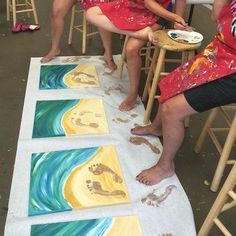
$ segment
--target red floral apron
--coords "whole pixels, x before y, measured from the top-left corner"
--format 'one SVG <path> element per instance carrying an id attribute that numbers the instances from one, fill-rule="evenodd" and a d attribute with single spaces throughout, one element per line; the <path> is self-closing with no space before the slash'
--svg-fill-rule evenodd
<path id="1" fill-rule="evenodd" d="M 222 10 L 219 18 L 217 22 L 217 33 L 214 38 L 214 39 L 205 49 L 194 58 L 179 67 L 171 73 L 165 77 L 159 82 L 159 86 L 161 91 L 161 95 L 158 101 L 162 103 L 168 99 L 194 87 L 207 83 L 231 74 L 236 73 L 236 6 L 236 0 L 235 0 L 229 5 L 225 6 Z"/>

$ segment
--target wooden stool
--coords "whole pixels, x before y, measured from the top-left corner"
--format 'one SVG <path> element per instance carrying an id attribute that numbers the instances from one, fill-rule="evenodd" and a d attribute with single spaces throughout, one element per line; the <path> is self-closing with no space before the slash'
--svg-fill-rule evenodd
<path id="1" fill-rule="evenodd" d="M 13 16 L 13 27 L 15 26 L 17 21 L 16 14 L 21 13 L 27 13 L 28 17 L 30 17 L 30 13 L 33 13 L 35 24 L 39 24 L 38 18 L 37 14 L 34 0 L 23 0 L 25 1 L 21 3 L 19 0 L 7 0 L 7 21 L 11 20 L 10 19 L 10 12 L 12 12 Z"/>
<path id="2" fill-rule="evenodd" d="M 144 124 L 148 124 L 153 104 L 155 98 L 157 98 L 156 93 L 158 82 L 162 76 L 168 75 L 169 73 L 164 71 L 164 63 L 166 62 L 173 63 L 180 62 L 184 63 L 195 55 L 195 51 L 202 43 L 192 44 L 186 44 L 175 41 L 170 38 L 167 33 L 170 30 L 159 30 L 155 32 L 155 37 L 157 40 L 150 68 L 147 79 L 142 98 L 143 101 L 146 101 L 148 97 L 148 101 L 144 117 Z M 165 59 L 166 51 L 182 52 L 182 60 L 176 59 Z"/>
<path id="3" fill-rule="evenodd" d="M 217 149 L 220 155 L 220 158 L 215 172 L 211 186 L 211 190 L 215 192 L 218 190 L 221 179 L 222 176 L 226 165 L 228 164 L 232 164 L 236 163 L 236 160 L 228 160 L 232 148 L 235 142 L 236 136 L 236 105 L 228 105 L 230 106 L 225 106 L 212 109 L 205 124 L 201 133 L 197 141 L 194 151 L 197 153 L 199 153 L 201 149 L 207 134 L 209 134 L 209 135 Z M 222 114 L 229 128 L 214 128 L 213 129 L 212 124 L 215 119 L 217 115 L 218 114 Z M 223 149 L 219 142 L 215 133 L 225 132 L 226 130 L 228 133 L 227 137 L 225 141 Z M 229 115 L 229 111 L 234 112 L 234 117 L 232 120 Z"/>
<path id="4" fill-rule="evenodd" d="M 68 43 L 70 46 L 72 42 L 73 30 L 76 30 L 82 33 L 82 54 L 84 54 L 86 53 L 86 49 L 87 37 L 89 37 L 95 35 L 99 33 L 98 31 L 91 32 L 87 32 L 87 27 L 89 24 L 92 28 L 92 25 L 87 22 L 86 17 L 86 11 L 83 9 L 76 9 L 77 4 L 72 7 L 71 21 L 70 24 L 70 29 L 69 34 Z M 82 15 L 82 24 L 78 25 L 75 21 L 75 17 L 76 13 L 78 17 L 81 15 Z"/>
<path id="5" fill-rule="evenodd" d="M 236 165 L 235 163 L 225 182 L 214 203 L 210 211 L 201 228 L 198 234 L 198 236 L 204 236 L 208 235 L 211 228 L 212 228 L 213 224 L 216 224 L 223 234 L 228 236 L 232 236 L 232 235 L 218 217 L 220 213 L 232 208 L 232 207 L 236 207 L 236 193 L 234 189 L 236 185 Z M 227 203 L 226 203 L 230 197 L 231 198 L 233 199 L 233 200 Z"/>
<path id="6" fill-rule="evenodd" d="M 145 56 L 145 64 L 142 68 L 141 66 L 141 70 L 145 70 L 145 73 L 148 73 L 148 69 L 149 70 L 152 58 L 151 56 L 152 52 L 155 48 L 156 47 L 150 44 L 152 43 L 148 42 L 146 46 L 143 47 L 140 51 L 140 56 L 143 57 Z M 121 81 L 122 77 L 123 67 L 126 62 L 126 57 L 125 52 L 126 44 L 128 40 L 128 36 L 126 36 L 124 44 L 122 51 L 120 60 L 118 65 L 117 68 L 118 79 L 120 79 Z"/>

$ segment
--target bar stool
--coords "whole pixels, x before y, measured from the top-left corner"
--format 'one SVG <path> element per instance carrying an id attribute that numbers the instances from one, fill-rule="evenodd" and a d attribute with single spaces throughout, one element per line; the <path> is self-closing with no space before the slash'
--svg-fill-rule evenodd
<path id="1" fill-rule="evenodd" d="M 151 61 L 152 59 L 151 54 L 152 56 L 152 51 L 154 51 L 155 47 L 149 42 L 145 45 L 147 46 L 142 47 L 139 53 L 141 57 L 145 57 L 145 62 L 144 66 L 141 67 L 141 70 L 145 70 L 146 75 L 147 74 L 150 67 Z M 122 78 L 122 76 L 123 68 L 126 62 L 126 56 L 125 52 L 126 44 L 128 40 L 129 37 L 127 36 L 126 35 L 124 45 L 122 51 L 119 63 L 117 67 L 117 75 L 119 80 L 123 79 Z"/>
<path id="2" fill-rule="evenodd" d="M 218 190 L 221 179 L 226 165 L 229 164 L 233 165 L 232 164 L 236 163 L 236 160 L 228 160 L 230 155 L 230 153 L 235 142 L 236 136 L 236 104 L 232 105 L 226 106 L 224 106 L 212 109 L 200 135 L 195 146 L 194 151 L 197 153 L 199 153 L 202 147 L 207 134 L 209 134 L 209 135 L 215 146 L 220 155 L 220 157 L 211 185 L 211 189 L 214 193 Z M 216 117 L 221 114 L 225 120 L 228 127 L 226 128 L 217 128 L 212 126 L 213 123 Z M 215 133 L 219 134 L 220 133 L 226 132 L 227 131 L 228 132 L 223 148 L 221 145 Z M 229 115 L 229 112 L 234 113 L 233 118 Z"/>
<path id="3" fill-rule="evenodd" d="M 235 193 L 234 189 L 236 186 L 236 165 L 235 163 L 227 178 L 213 205 L 209 212 L 207 217 L 204 222 L 198 234 L 198 236 L 204 236 L 208 235 L 211 229 L 214 224 L 219 228 L 224 235 L 230 236 L 234 235 L 229 232 L 229 231 L 219 218 L 218 219 L 219 214 L 234 207 L 236 207 L 236 191 Z M 229 199 L 232 199 L 229 203 L 228 200 Z"/>
<path id="4" fill-rule="evenodd" d="M 142 97 L 142 101 L 146 101 L 148 99 L 147 105 L 144 116 L 144 124 L 147 124 L 149 121 L 154 99 L 157 98 L 156 93 L 158 82 L 160 78 L 169 74 L 169 73 L 165 71 L 165 62 L 170 63 L 183 63 L 195 56 L 195 51 L 202 43 L 192 44 L 187 44 L 178 42 L 173 40 L 169 37 L 167 33 L 170 30 L 166 29 L 167 30 L 159 30 L 155 32 L 155 37 L 157 40 L 150 68 Z M 167 51 L 178 52 L 182 52 L 182 59 L 169 59 L 165 58 Z M 188 120 L 185 125 L 187 126 Z"/>
<path id="5" fill-rule="evenodd" d="M 87 22 L 86 17 L 86 11 L 83 9 L 76 9 L 76 5 L 79 5 L 77 4 L 72 7 L 72 11 L 70 25 L 69 36 L 68 40 L 68 44 L 71 45 L 72 41 L 73 34 L 73 30 L 76 30 L 82 33 L 82 54 L 85 54 L 86 52 L 86 48 L 87 38 L 91 36 L 95 35 L 99 33 L 98 31 L 88 32 L 87 26 L 89 25 L 91 27 L 93 26 Z M 77 23 L 79 19 L 76 19 L 76 14 L 78 17 L 82 15 L 82 24 L 79 24 Z"/>
<path id="6" fill-rule="evenodd" d="M 13 27 L 16 25 L 17 19 L 16 15 L 20 13 L 27 13 L 28 17 L 30 17 L 30 13 L 33 13 L 35 24 L 39 24 L 36 8 L 34 0 L 25 0 L 21 2 L 20 0 L 7 0 L 7 21 L 11 20 L 10 19 L 10 12 L 12 12 L 13 16 Z"/>

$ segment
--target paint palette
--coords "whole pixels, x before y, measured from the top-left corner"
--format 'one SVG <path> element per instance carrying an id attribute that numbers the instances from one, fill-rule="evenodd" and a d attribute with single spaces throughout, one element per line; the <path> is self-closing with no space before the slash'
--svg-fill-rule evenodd
<path id="1" fill-rule="evenodd" d="M 192 32 L 180 30 L 169 30 L 168 33 L 169 37 L 174 40 L 182 43 L 193 44 L 201 42 L 203 39 L 203 35 L 197 32 L 191 31 Z"/>

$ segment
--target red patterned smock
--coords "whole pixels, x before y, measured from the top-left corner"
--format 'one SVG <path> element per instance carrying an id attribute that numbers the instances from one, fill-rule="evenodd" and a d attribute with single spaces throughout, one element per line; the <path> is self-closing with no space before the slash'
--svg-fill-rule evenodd
<path id="1" fill-rule="evenodd" d="M 84 8 L 86 10 L 92 7 L 100 5 L 100 4 L 109 2 L 109 0 L 82 0 L 84 1 L 79 1 L 82 8 Z"/>
<path id="2" fill-rule="evenodd" d="M 146 8 L 145 9 L 144 0 L 119 0 L 121 1 L 117 1 L 106 3 L 99 5 L 100 8 L 104 15 L 108 17 L 111 22 L 119 29 L 124 30 L 136 31 L 152 25 L 155 24 L 160 17 L 156 15 Z M 171 0 L 156 0 L 160 5 L 166 9 L 167 9 L 168 5 L 170 4 Z"/>
<path id="3" fill-rule="evenodd" d="M 222 10 L 219 18 L 217 22 L 217 31 L 213 41 L 200 53 L 194 58 L 179 67 L 159 82 L 159 86 L 161 91 L 161 96 L 158 100 L 162 103 L 168 99 L 172 97 L 182 93 L 187 90 L 192 88 L 215 80 L 231 74 L 236 73 L 236 42 L 235 29 L 236 25 L 235 14 L 236 14 L 232 6 L 236 6 L 235 5 L 236 0 L 234 0 L 231 5 L 225 6 Z"/>

